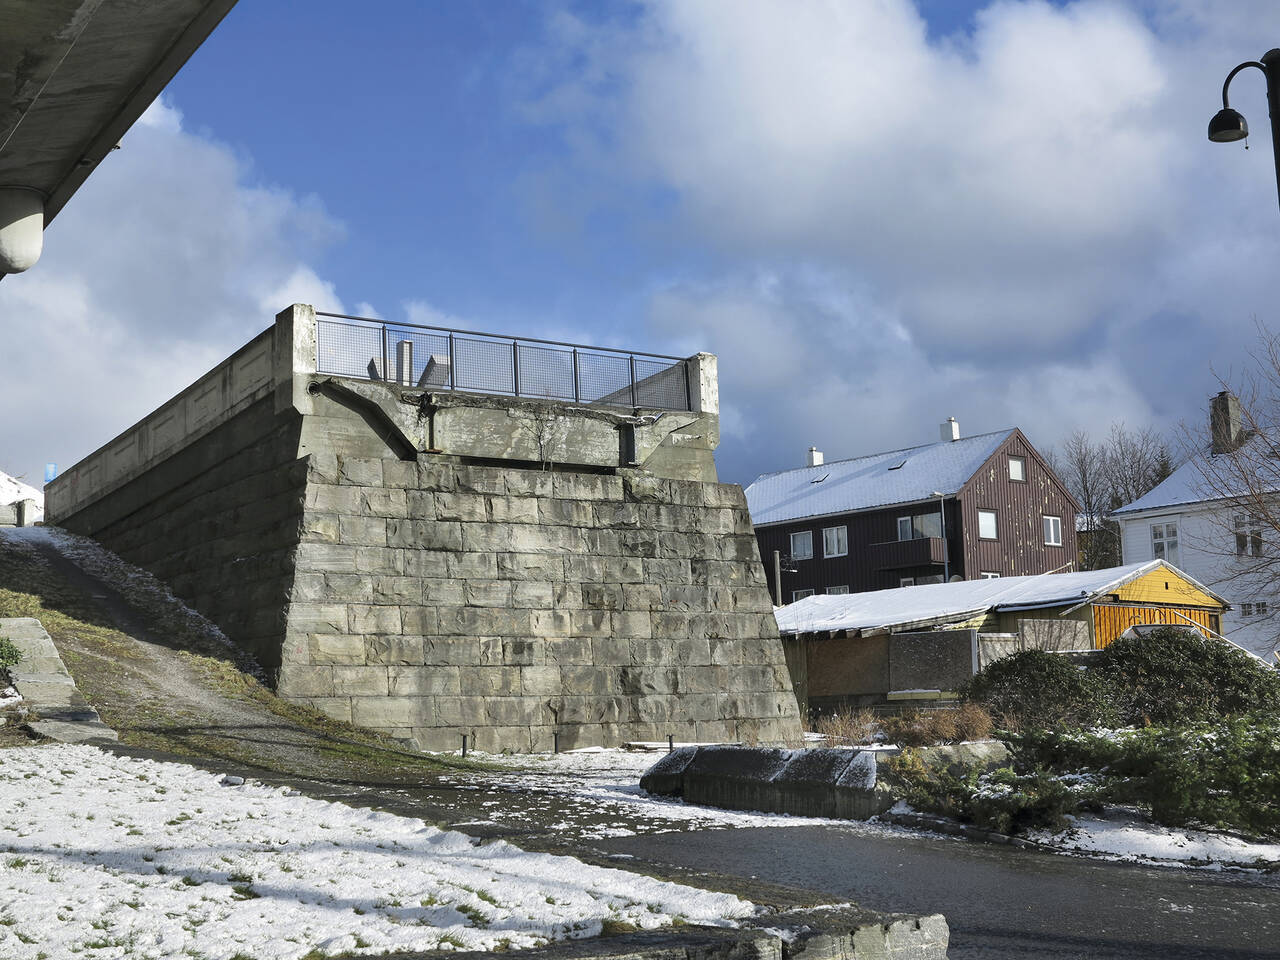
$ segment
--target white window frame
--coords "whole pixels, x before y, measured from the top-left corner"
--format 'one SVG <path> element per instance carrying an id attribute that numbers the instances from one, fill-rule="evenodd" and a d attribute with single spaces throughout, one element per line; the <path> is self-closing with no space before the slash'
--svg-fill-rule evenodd
<path id="1" fill-rule="evenodd" d="M 978 517 L 978 538 L 984 540 L 998 540 L 998 522 L 997 511 L 993 509 L 978 509 L 977 513 Z M 984 517 L 990 517 L 991 530 L 993 532 L 988 536 L 983 532 L 984 526 Z"/>
<path id="2" fill-rule="evenodd" d="M 793 560 L 813 559 L 813 538 L 812 531 L 807 530 L 805 531 L 795 532 L 790 534 L 790 558 Z M 805 552 L 800 552 L 797 548 L 797 543 L 807 543 Z"/>
<path id="3" fill-rule="evenodd" d="M 1044 541 L 1045 545 L 1056 546 L 1063 546 L 1062 531 L 1062 519 L 1060 516 L 1048 515 L 1042 515 L 1042 522 L 1044 534 Z"/>
<path id="4" fill-rule="evenodd" d="M 1001 577 L 1000 572 L 988 571 L 980 571 L 980 579 L 997 579 Z"/>
<path id="5" fill-rule="evenodd" d="M 793 590 L 791 595 L 793 603 L 815 594 L 814 589 L 808 588 L 802 588 L 804 589 Z"/>
<path id="6" fill-rule="evenodd" d="M 1256 518 L 1237 514 L 1234 518 L 1235 546 L 1236 556 L 1241 557 L 1251 556 L 1256 558 L 1263 556 L 1263 548 L 1262 523 Z"/>
<path id="7" fill-rule="evenodd" d="M 1153 559 L 1162 559 L 1171 564 L 1176 566 L 1178 562 L 1178 520 L 1150 524 L 1150 528 Z"/>
<path id="8" fill-rule="evenodd" d="M 823 528 L 823 538 L 824 558 L 847 556 L 848 552 L 847 529 L 846 525 Z"/>
<path id="9" fill-rule="evenodd" d="M 913 523 L 913 516 L 901 516 L 897 518 L 897 537 L 899 542 L 909 541 L 914 538 Z M 903 537 L 903 526 L 905 522 L 906 527 L 907 537 Z"/>
<path id="10" fill-rule="evenodd" d="M 1009 455 L 1008 459 L 1009 469 L 1009 480 L 1016 482 L 1026 482 L 1026 458 L 1022 456 Z M 1015 476 L 1015 463 L 1018 466 L 1018 475 Z"/>
<path id="11" fill-rule="evenodd" d="M 899 587 L 907 587 L 916 585 L 916 581 L 914 577 L 900 577 Z"/>
<path id="12" fill-rule="evenodd" d="M 844 595 L 849 593 L 849 587 L 846 585 L 837 585 L 835 586 L 829 586 L 825 589 L 825 593 L 829 595 Z"/>

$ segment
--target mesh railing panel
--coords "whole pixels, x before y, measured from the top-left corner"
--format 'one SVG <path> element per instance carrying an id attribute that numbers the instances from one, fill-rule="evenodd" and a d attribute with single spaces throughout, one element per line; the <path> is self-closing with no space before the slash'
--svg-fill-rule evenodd
<path id="1" fill-rule="evenodd" d="M 553 399 L 575 400 L 574 371 L 574 351 L 520 343 L 517 347 L 519 358 L 519 395 L 524 396 Z"/>
<path id="2" fill-rule="evenodd" d="M 689 408 L 688 366 L 685 361 L 601 351 L 595 349 L 474 335 L 343 318 L 317 317 L 317 371 L 323 374 L 388 381 L 434 390 L 459 390 L 624 406 L 682 410 Z"/>

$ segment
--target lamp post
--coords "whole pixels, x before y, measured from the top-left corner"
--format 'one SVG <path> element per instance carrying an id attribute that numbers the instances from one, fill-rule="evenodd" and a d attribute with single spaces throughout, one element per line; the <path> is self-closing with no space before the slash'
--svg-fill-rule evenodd
<path id="1" fill-rule="evenodd" d="M 1280 49 L 1273 48 L 1263 55 L 1259 61 L 1248 61 L 1237 66 L 1228 74 L 1223 86 L 1223 108 L 1210 120 L 1207 131 L 1209 140 L 1215 142 L 1235 142 L 1248 137 L 1248 126 L 1243 116 L 1228 105 L 1228 89 L 1232 80 L 1239 72 L 1248 67 L 1259 68 L 1266 76 L 1268 101 L 1273 147 L 1273 155 L 1276 171 L 1278 198 L 1280 202 Z"/>
<path id="2" fill-rule="evenodd" d="M 945 513 L 945 494 L 938 491 L 933 491 L 931 495 L 939 498 L 939 504 L 941 528 L 941 536 L 944 542 L 944 583 L 949 582 L 949 546 L 946 536 Z"/>

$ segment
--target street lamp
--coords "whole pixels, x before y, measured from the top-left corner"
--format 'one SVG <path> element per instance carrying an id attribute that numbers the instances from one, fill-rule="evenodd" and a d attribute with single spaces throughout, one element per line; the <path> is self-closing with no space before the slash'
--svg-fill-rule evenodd
<path id="1" fill-rule="evenodd" d="M 946 537 L 945 514 L 945 494 L 939 491 L 933 491 L 932 496 L 939 498 L 939 504 L 941 527 L 941 535 L 944 542 L 944 583 L 950 582 L 949 571 L 949 546 Z"/>
<path id="2" fill-rule="evenodd" d="M 1261 57 L 1260 61 L 1249 61 L 1236 66 L 1228 75 L 1223 86 L 1223 108 L 1210 120 L 1207 131 L 1209 140 L 1215 142 L 1234 142 L 1248 137 L 1248 126 L 1243 116 L 1228 105 L 1228 88 L 1233 78 L 1242 70 L 1248 67 L 1255 67 L 1263 71 L 1266 78 L 1278 196 L 1280 201 L 1280 49 L 1273 48 Z"/>

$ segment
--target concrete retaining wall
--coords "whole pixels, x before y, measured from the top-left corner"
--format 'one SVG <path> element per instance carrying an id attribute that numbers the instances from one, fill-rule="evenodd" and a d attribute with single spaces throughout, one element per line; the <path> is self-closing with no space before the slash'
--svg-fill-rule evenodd
<path id="1" fill-rule="evenodd" d="M 316 375 L 315 320 L 310 308 L 295 305 L 275 326 L 182 394 L 51 484 L 51 521 L 90 536 L 160 577 L 276 674 L 281 694 L 431 749 L 456 749 L 464 732 L 482 749 L 549 750 L 557 732 L 562 747 L 656 738 L 794 740 L 800 735 L 797 711 L 742 490 L 715 482 L 714 450 L 718 437 L 713 356 L 690 358 L 696 411 L 623 410 L 468 394 L 437 394 L 393 384 Z"/>

